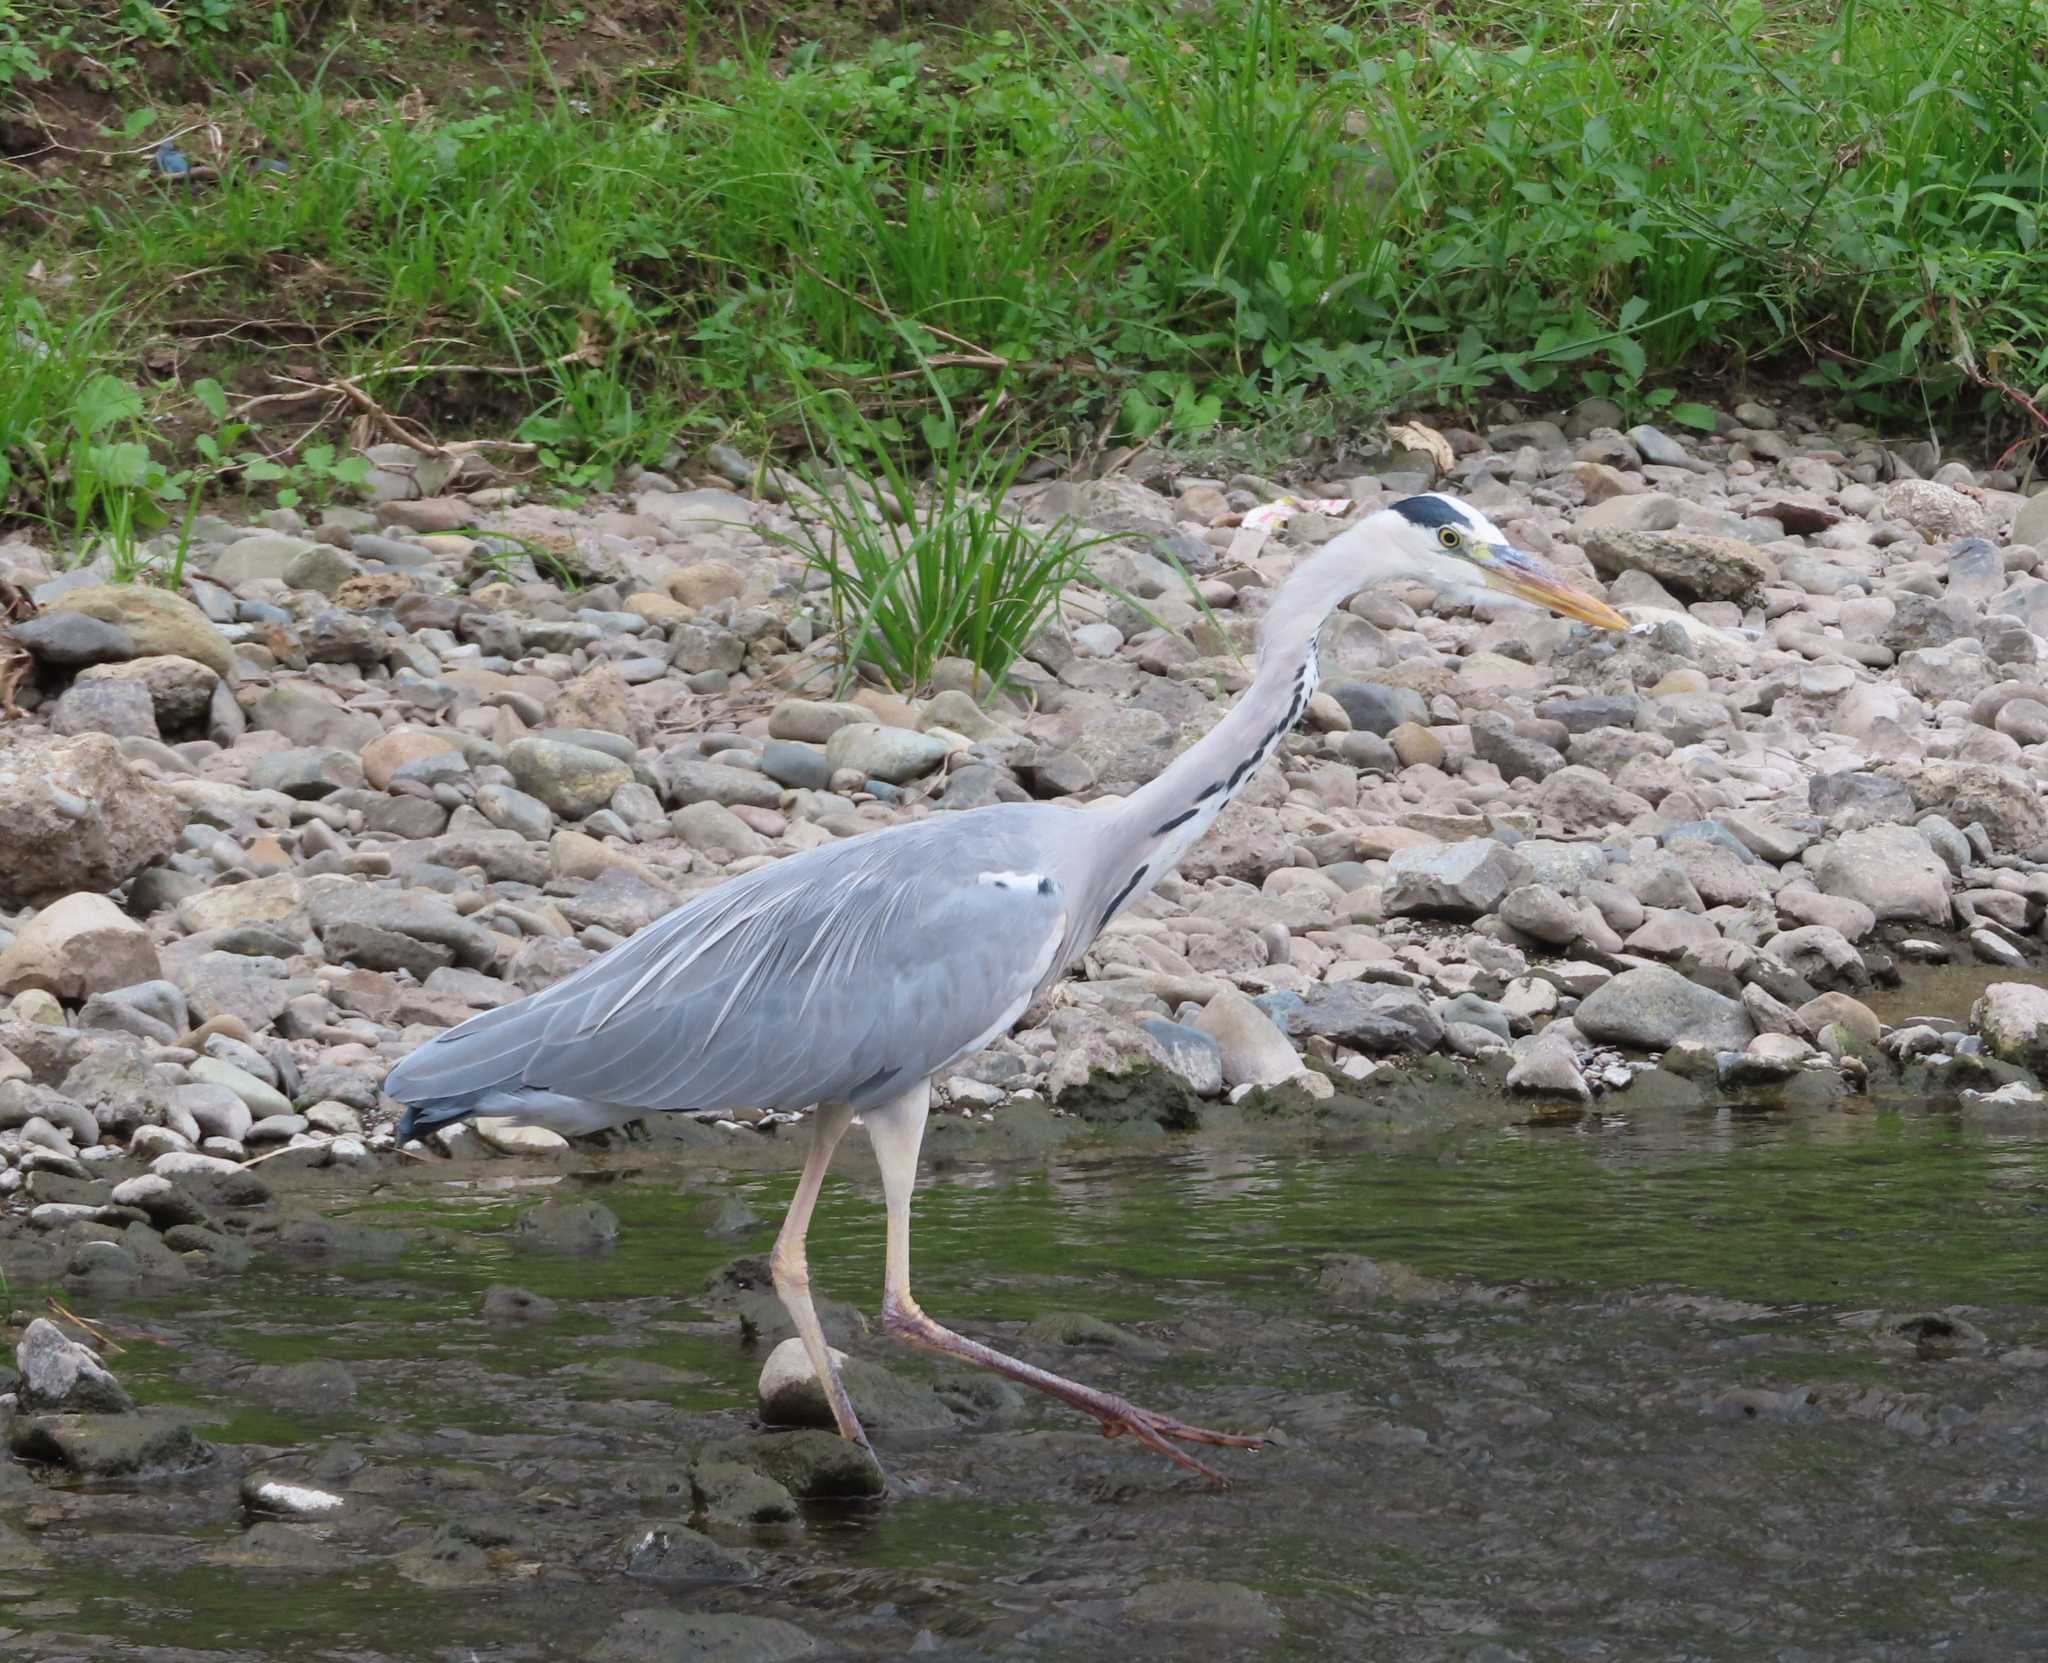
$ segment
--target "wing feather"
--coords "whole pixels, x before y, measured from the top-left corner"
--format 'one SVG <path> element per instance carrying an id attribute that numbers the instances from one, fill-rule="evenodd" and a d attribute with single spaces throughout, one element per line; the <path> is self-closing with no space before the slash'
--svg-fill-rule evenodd
<path id="1" fill-rule="evenodd" d="M 448 1103 L 519 1088 L 651 1111 L 802 1107 L 826 1100 L 882 1100 L 932 1072 L 1017 1014 L 1032 996 L 1063 930 L 1064 898 L 1057 884 L 984 883 L 984 875 L 1028 868 L 1029 838 L 994 825 L 963 838 L 967 816 L 948 816 L 826 846 L 773 864 L 695 897 L 575 975 L 527 999 L 478 1016 L 419 1048 L 392 1071 L 385 1090 L 407 1104 Z"/>

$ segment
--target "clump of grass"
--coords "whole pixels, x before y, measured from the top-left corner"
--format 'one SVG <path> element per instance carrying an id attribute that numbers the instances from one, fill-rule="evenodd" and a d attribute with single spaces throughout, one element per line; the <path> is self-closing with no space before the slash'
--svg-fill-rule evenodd
<path id="1" fill-rule="evenodd" d="M 1046 528 L 1026 526 L 1006 499 L 1016 483 L 1026 452 L 954 429 L 949 413 L 925 424 L 932 466 L 922 487 L 907 470 L 899 446 L 858 417 L 851 425 L 859 440 L 833 444 L 839 466 L 810 472 L 810 500 L 797 504 L 802 530 L 783 542 L 801 551 L 826 582 L 833 625 L 841 643 L 841 693 L 867 665 L 898 690 L 913 692 L 927 684 L 940 658 L 965 658 L 997 686 L 1053 613 L 1069 584 L 1085 570 L 1085 555 L 1102 541 L 1063 521 Z"/>

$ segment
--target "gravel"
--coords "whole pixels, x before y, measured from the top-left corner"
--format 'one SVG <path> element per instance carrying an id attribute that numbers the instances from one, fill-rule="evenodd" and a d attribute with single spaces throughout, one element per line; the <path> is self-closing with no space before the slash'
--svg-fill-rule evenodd
<path id="1" fill-rule="evenodd" d="M 267 1196 L 251 1146 L 306 1165 L 362 1160 L 392 1140 L 383 1073 L 425 1036 L 557 979 L 725 876 L 910 817 L 1029 797 L 1082 804 L 1131 790 L 1216 721 L 1275 588 L 1347 515 L 1302 514 L 1250 531 L 1240 517 L 1278 489 L 1251 477 L 1060 482 L 1019 493 L 1027 519 L 1073 518 L 1104 533 L 1063 626 L 1036 639 L 999 693 L 950 660 L 920 698 L 834 680 L 824 596 L 784 542 L 792 511 L 732 487 L 730 466 L 565 509 L 381 445 L 366 504 L 205 524 L 184 595 L 115 584 L 48 547 L 10 542 L 0 568 L 44 609 L 13 628 L 34 663 L 0 753 L 0 1192 L 114 1231 L 78 1263 L 95 1274 L 157 1275 L 125 1228 L 194 1230 Z M 1698 1049 L 1703 1090 L 2034 1089 L 2047 1017 L 2031 984 L 2048 909 L 2048 498 L 1954 462 L 1926 480 L 1871 435 L 1746 405 L 1706 439 L 1537 415 L 1447 437 L 1455 489 L 1631 618 L 1620 636 L 1484 599 L 1434 600 L 1404 585 L 1357 595 L 1324 630 L 1322 694 L 1179 872 L 1117 920 L 1076 972 L 1072 1004 L 1036 1013 L 940 1081 L 939 1102 L 976 1115 L 1039 1096 L 1077 1112 L 1098 1077 L 1153 1070 L 1173 1083 L 1161 1115 L 1262 1089 L 1312 1100 L 1406 1078 L 1575 1106 L 1626 1097 L 1646 1058 Z M 2009 973 L 1966 1011 L 1901 1039 L 1864 1000 L 1906 961 L 1945 958 Z M 479 548 L 555 550 L 580 587 L 478 568 Z M 477 1159 L 546 1158 L 560 1144 L 496 1124 L 463 1145 Z M 1414 484 L 1370 475 L 1301 483 L 1364 512 Z M 602 1252 L 601 1220 L 546 1226 L 531 1245 Z M 59 1183 L 132 1183 L 123 1200 L 53 1199 Z M 1153 551 L 1159 538 L 1202 574 L 1199 603 Z M 194 1266 L 233 1260 L 210 1238 L 179 1251 Z"/>

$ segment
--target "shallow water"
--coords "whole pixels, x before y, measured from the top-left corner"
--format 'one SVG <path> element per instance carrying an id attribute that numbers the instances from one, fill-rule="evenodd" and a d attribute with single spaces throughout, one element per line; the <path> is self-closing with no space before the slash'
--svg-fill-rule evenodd
<path id="1" fill-rule="evenodd" d="M 328 1212 L 409 1233 L 398 1259 L 280 1256 L 176 1296 L 72 1304 L 127 1347 L 113 1365 L 141 1400 L 200 1411 L 221 1458 L 188 1478 L 104 1491 L 40 1482 L 26 1498 L 0 1490 L 0 1517 L 48 1553 L 54 1570 L 0 1571 L 0 1636 L 24 1658 L 581 1659 L 627 1611 L 656 1607 L 786 1619 L 831 1655 L 1469 1659 L 2002 1659 L 2047 1653 L 2048 1292 L 2048 1141 L 1926 1114 L 1732 1115 L 1721 1111 L 1474 1134 L 1417 1151 L 1157 1143 L 996 1165 L 965 1161 L 926 1179 L 914 1229 L 919 1297 L 942 1320 L 1191 1421 L 1279 1434 L 1264 1453 L 1214 1452 L 1235 1483 L 1223 1494 L 1040 1400 L 1001 1424 L 877 1440 L 893 1482 L 884 1504 L 810 1509 L 796 1530 L 719 1537 L 751 1562 L 752 1581 L 690 1585 L 628 1574 L 626 1551 L 656 1521 L 686 1519 L 692 1448 L 749 1431 L 760 1354 L 702 1290 L 728 1259 L 765 1251 L 791 1176 L 706 1170 L 677 1157 L 508 1187 L 506 1162 L 324 1201 Z M 871 1164 L 850 1146 L 811 1236 L 815 1289 L 871 1311 L 878 1300 L 882 1216 Z M 610 1255 L 559 1259 L 520 1249 L 506 1231 L 515 1213 L 549 1192 L 603 1200 L 623 1226 Z M 250 1526 L 236 1482 L 263 1461 L 284 1472 L 322 1461 L 351 1500 L 337 1523 Z M 1088 1311 L 1160 1343 L 1154 1356 L 1026 1339 L 1021 1326 L 1051 1311 Z M 339 1359 L 357 1385 L 352 1400 L 277 1404 L 250 1365 Z M 488 1324 L 481 1293 L 504 1282 L 562 1301 L 553 1324 Z M 1330 1255 L 1358 1255 L 1418 1272 L 1391 1298 L 1324 1272 Z M 920 1379 L 944 1373 L 871 1337 L 848 1348 Z M 735 1196 L 763 1222 L 722 1236 L 706 1225 Z M 1893 1332 L 1900 1319 L 1944 1310 L 1960 1330 Z"/>

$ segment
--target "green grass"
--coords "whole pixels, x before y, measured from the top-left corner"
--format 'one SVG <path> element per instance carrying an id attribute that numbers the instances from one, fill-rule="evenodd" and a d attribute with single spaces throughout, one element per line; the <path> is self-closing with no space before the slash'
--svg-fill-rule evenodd
<path id="1" fill-rule="evenodd" d="M 39 293 L 67 347 L 25 394 L 0 371 L 0 453 L 12 461 L 13 512 L 50 513 L 82 361 L 130 380 L 150 338 L 180 343 L 185 377 L 213 374 L 246 395 L 278 390 L 269 373 L 308 363 L 449 430 L 518 431 L 565 486 L 599 486 L 696 438 L 800 444 L 804 387 L 832 389 L 912 437 L 942 396 L 962 409 L 998 406 L 1037 444 L 1257 429 L 1279 446 L 1415 405 L 1466 413 L 1502 391 L 1554 404 L 1594 391 L 1653 418 L 1685 384 L 1731 394 L 1753 370 L 1799 376 L 1850 414 L 2004 441 L 2027 432 L 2014 398 L 2048 384 L 2048 264 L 2037 248 L 2048 168 L 2048 0 L 1873 0 L 1667 5 L 1549 0 L 1455 10 L 1220 1 L 1213 10 L 1079 5 L 918 45 L 883 38 L 852 59 L 759 51 L 721 58 L 684 40 L 660 72 L 616 81 L 596 101 L 538 76 L 511 93 L 480 85 L 430 111 L 344 101 L 363 89 L 271 69 L 233 103 L 228 158 L 284 155 L 288 176 L 238 166 L 190 191 L 128 174 L 93 188 L 7 170 L 0 207 L 43 230 L 0 249 L 0 290 Z M 35 259 L 82 276 L 57 295 L 21 280 Z M 107 143 L 146 151 L 168 124 L 130 121 Z M 314 438 L 279 420 L 270 449 Z M 176 382 L 150 390 L 153 409 L 177 406 Z"/>
<path id="2" fill-rule="evenodd" d="M 861 441 L 855 467 L 843 465 L 812 476 L 810 496 L 797 502 L 800 533 L 787 539 L 826 580 L 834 627 L 842 643 L 840 693 L 846 692 L 863 666 L 878 672 L 892 687 L 913 692 L 928 684 L 941 657 L 965 658 L 998 687 L 1084 566 L 1086 552 L 1103 540 L 1065 522 L 1041 529 L 1027 528 L 1004 502 L 1024 463 L 1022 452 L 958 430 L 949 407 L 923 425 L 931 463 L 924 488 L 904 470 L 897 445 L 856 416 L 852 423 Z"/>

